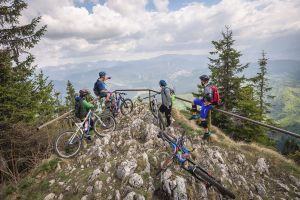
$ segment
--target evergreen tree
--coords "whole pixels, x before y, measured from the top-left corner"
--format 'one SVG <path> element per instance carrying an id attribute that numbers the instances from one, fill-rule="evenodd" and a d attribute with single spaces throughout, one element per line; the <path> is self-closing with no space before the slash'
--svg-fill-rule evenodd
<path id="1" fill-rule="evenodd" d="M 229 27 L 225 26 L 226 30 L 222 32 L 222 39 L 215 41 L 211 41 L 214 47 L 214 51 L 210 52 L 211 57 L 208 58 L 210 62 L 208 65 L 211 72 L 211 83 L 218 86 L 220 95 L 224 104 L 224 109 L 230 111 L 236 109 L 242 84 L 245 80 L 244 76 L 239 76 L 239 73 L 243 72 L 244 69 L 248 67 L 248 64 L 242 65 L 240 62 L 241 52 L 237 51 L 234 47 L 235 40 L 233 38 L 233 34 Z M 213 124 L 218 126 L 221 128 L 229 130 L 232 126 L 233 120 L 229 117 L 221 113 L 213 112 L 212 120 Z"/>
<path id="2" fill-rule="evenodd" d="M 238 95 L 242 84 L 245 80 L 244 76 L 239 76 L 239 73 L 243 72 L 244 69 L 248 67 L 248 64 L 242 65 L 240 62 L 240 57 L 242 56 L 241 52 L 233 48 L 235 40 L 233 38 L 233 33 L 227 25 L 226 27 L 226 31 L 222 33 L 222 39 L 215 41 L 211 41 L 214 47 L 214 51 L 210 52 L 210 56 L 216 56 L 216 58 L 210 57 L 209 59 L 210 63 L 208 64 L 211 71 L 211 80 L 213 83 L 221 88 L 222 86 L 222 93 L 220 94 L 225 105 L 226 110 L 231 111 L 237 104 L 239 97 Z"/>
<path id="3" fill-rule="evenodd" d="M 259 107 L 261 115 L 264 116 L 268 113 L 271 106 L 269 100 L 271 100 L 275 97 L 269 94 L 269 93 L 272 89 L 273 88 L 269 86 L 269 80 L 267 77 L 267 63 L 268 59 L 266 58 L 266 54 L 263 50 L 262 54 L 262 58 L 258 61 L 260 72 L 256 74 L 258 75 L 257 76 L 251 79 L 254 83 L 255 89 L 256 89 L 256 93 L 259 99 Z"/>
<path id="4" fill-rule="evenodd" d="M 1 121 L 8 123 L 13 123 L 21 121 L 27 122 L 34 121 L 43 108 L 40 103 L 42 96 L 46 94 L 45 89 L 48 93 L 44 99 L 48 98 L 52 87 L 44 82 L 43 85 L 38 85 L 45 81 L 42 74 L 35 76 L 35 68 L 32 64 L 35 58 L 30 53 L 26 52 L 36 44 L 44 33 L 46 28 L 44 25 L 41 29 L 37 29 L 40 19 L 39 17 L 32 20 L 31 23 L 24 25 L 19 25 L 19 18 L 23 9 L 27 8 L 27 4 L 21 0 L 2 0 L 0 3 L 0 54 L 1 66 L 0 73 L 2 75 L 0 90 L 1 91 L 0 102 Z M 22 61 L 19 59 L 21 54 L 26 58 Z M 43 105 L 46 106 L 45 101 Z"/>
<path id="5" fill-rule="evenodd" d="M 37 112 L 39 121 L 44 121 L 49 118 L 53 116 L 53 114 L 55 111 L 55 100 L 53 92 L 54 90 L 54 86 L 51 80 L 49 83 L 47 76 L 46 79 L 42 71 L 40 71 L 40 73 L 36 75 L 35 76 L 34 83 L 35 87 L 34 92 L 35 101 L 37 102 Z"/>
<path id="6" fill-rule="evenodd" d="M 1 48 L 9 51 L 13 59 L 18 66 L 20 63 L 19 58 L 20 54 L 24 53 L 28 54 L 27 50 L 34 47 L 35 43 L 36 45 L 46 30 L 46 26 L 44 26 L 39 29 L 37 27 L 40 21 L 41 17 L 33 18 L 30 24 L 23 25 L 19 25 L 19 18 L 23 9 L 27 8 L 27 4 L 22 0 L 2 0 L 0 3 L 0 44 Z M 32 62 L 32 57 L 29 55 L 24 62 Z"/>
<path id="7" fill-rule="evenodd" d="M 65 97 L 66 103 L 67 108 L 70 109 L 74 109 L 75 105 L 75 91 L 74 87 L 70 81 L 68 79 L 66 91 L 67 91 L 67 96 Z"/>
<path id="8" fill-rule="evenodd" d="M 52 116 L 54 108 L 53 88 L 53 84 L 44 77 L 43 73 L 35 74 L 35 68 L 32 64 L 35 58 L 28 52 L 38 42 L 45 31 L 45 26 L 38 29 L 40 18 L 34 18 L 29 24 L 23 25 L 19 25 L 19 18 L 23 9 L 27 8 L 27 4 L 21 0 L 1 0 L 0 3 L 0 128 L 0 153 L 1 165 L 5 167 L 1 169 L 0 180 L 9 178 L 16 181 L 20 178 L 19 173 L 26 171 L 39 159 L 44 155 L 50 144 L 46 138 L 48 134 L 40 133 L 41 134 L 34 133 L 35 128 L 32 128 L 31 123 L 36 123 Z"/>
<path id="9" fill-rule="evenodd" d="M 222 39 L 215 41 L 211 41 L 215 49 L 210 53 L 212 57 L 209 58 L 209 68 L 211 71 L 211 82 L 221 88 L 220 95 L 225 105 L 224 109 L 252 119 L 260 121 L 262 120 L 262 115 L 260 114 L 259 103 L 253 87 L 241 73 L 247 68 L 249 64 L 244 65 L 240 63 L 241 52 L 235 49 L 234 46 L 235 41 L 233 38 L 233 33 L 227 26 L 226 29 L 222 34 Z M 237 120 L 218 112 L 213 112 L 213 124 L 222 128 L 233 137 L 238 140 L 251 141 L 257 141 L 269 145 L 275 144 L 265 134 L 265 129 L 246 121 L 241 121 Z"/>

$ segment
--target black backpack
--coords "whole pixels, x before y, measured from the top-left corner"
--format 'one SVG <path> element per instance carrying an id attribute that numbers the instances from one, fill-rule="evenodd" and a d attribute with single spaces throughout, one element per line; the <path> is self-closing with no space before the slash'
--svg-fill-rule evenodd
<path id="1" fill-rule="evenodd" d="M 100 92 L 98 86 L 98 80 L 94 83 L 94 86 L 93 90 L 95 95 L 98 96 L 100 95 Z"/>
<path id="2" fill-rule="evenodd" d="M 75 100 L 75 116 L 80 119 L 84 118 L 85 116 L 84 110 L 83 107 L 83 99 L 80 97 L 76 97 Z"/>

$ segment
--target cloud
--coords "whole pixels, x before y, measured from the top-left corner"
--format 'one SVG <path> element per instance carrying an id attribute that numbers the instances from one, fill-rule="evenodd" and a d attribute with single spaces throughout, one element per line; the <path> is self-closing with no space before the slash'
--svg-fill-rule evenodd
<path id="1" fill-rule="evenodd" d="M 167 12 L 168 10 L 169 0 L 153 0 L 153 2 L 156 8 L 159 12 Z"/>
<path id="2" fill-rule="evenodd" d="M 220 33 L 225 25 L 231 25 L 239 50 L 260 53 L 263 48 L 271 49 L 270 54 L 277 54 L 284 58 L 290 56 L 286 44 L 284 53 L 277 49 L 270 48 L 271 43 L 278 47 L 276 37 L 282 44 L 285 40 L 289 45 L 289 36 L 293 35 L 293 41 L 300 41 L 300 2 L 289 0 L 223 0 L 216 4 L 208 6 L 202 3 L 191 3 L 175 11 L 168 9 L 169 0 L 152 0 L 157 11 L 147 11 L 145 8 L 148 2 L 147 0 L 108 0 L 102 5 L 97 0 L 93 0 L 94 5 L 91 10 L 76 6 L 78 1 L 83 4 L 87 2 L 86 0 L 27 0 L 30 8 L 24 12 L 23 21 L 30 20 L 33 16 L 42 15 L 42 23 L 48 25 L 48 32 L 37 47 L 33 51 L 37 58 L 37 62 L 40 66 L 64 64 L 70 62 L 79 62 L 88 60 L 115 59 L 131 59 L 159 55 L 163 53 L 196 53 L 203 54 L 211 49 L 210 41 L 220 39 Z"/>

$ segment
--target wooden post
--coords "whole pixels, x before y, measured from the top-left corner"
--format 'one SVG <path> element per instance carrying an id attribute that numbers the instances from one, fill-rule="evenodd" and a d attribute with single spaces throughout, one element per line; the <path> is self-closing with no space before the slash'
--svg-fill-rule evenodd
<path id="1" fill-rule="evenodd" d="M 211 125 L 212 127 L 211 120 L 211 110 L 209 110 L 208 115 L 208 130 L 211 131 Z"/>
<path id="2" fill-rule="evenodd" d="M 151 105 L 151 98 L 150 100 L 151 96 L 151 91 L 149 89 L 149 108 Z"/>
<path id="3" fill-rule="evenodd" d="M 38 127 L 37 126 L 37 130 L 39 130 L 45 127 L 45 126 L 49 126 L 48 125 L 53 123 L 54 122 L 66 117 L 72 113 L 74 111 L 72 110 L 68 111 L 70 112 L 65 113 L 62 115 L 48 122 L 47 122 L 44 124 Z"/>

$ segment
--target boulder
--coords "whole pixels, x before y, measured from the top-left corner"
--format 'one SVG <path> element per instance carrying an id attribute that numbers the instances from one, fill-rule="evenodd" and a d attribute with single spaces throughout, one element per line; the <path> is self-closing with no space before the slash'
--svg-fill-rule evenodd
<path id="1" fill-rule="evenodd" d="M 269 174 L 269 169 L 268 171 L 269 166 L 267 164 L 265 159 L 263 158 L 259 158 L 257 161 L 256 165 L 255 166 L 257 172 L 262 175 L 262 174 L 267 173 L 265 174 Z"/>
<path id="2" fill-rule="evenodd" d="M 90 176 L 89 175 L 88 182 L 90 183 L 94 181 L 98 176 L 101 172 L 99 168 L 97 170 L 96 168 Z"/>
<path id="3" fill-rule="evenodd" d="M 117 167 L 117 170 L 116 174 L 119 179 L 123 180 L 123 179 L 131 174 L 133 174 L 135 169 L 136 169 L 137 165 L 137 161 L 134 159 L 130 159 L 132 160 L 127 160 L 123 162 Z"/>
<path id="4" fill-rule="evenodd" d="M 135 192 L 130 192 L 130 194 L 129 192 L 123 200 L 134 200 L 134 198 L 136 194 Z"/>
<path id="5" fill-rule="evenodd" d="M 44 199 L 45 200 L 52 200 L 56 198 L 56 195 L 53 193 L 51 193 L 47 195 Z"/>
<path id="6" fill-rule="evenodd" d="M 132 187 L 136 188 L 140 188 L 143 184 L 143 180 L 141 176 L 139 174 L 135 173 L 131 175 L 129 179 L 129 183 Z"/>
<path id="7" fill-rule="evenodd" d="M 186 200 L 188 199 L 187 194 L 185 182 L 185 179 L 181 177 L 177 176 L 175 180 L 176 182 L 176 186 L 174 190 L 173 191 L 173 199 L 176 200 Z"/>

